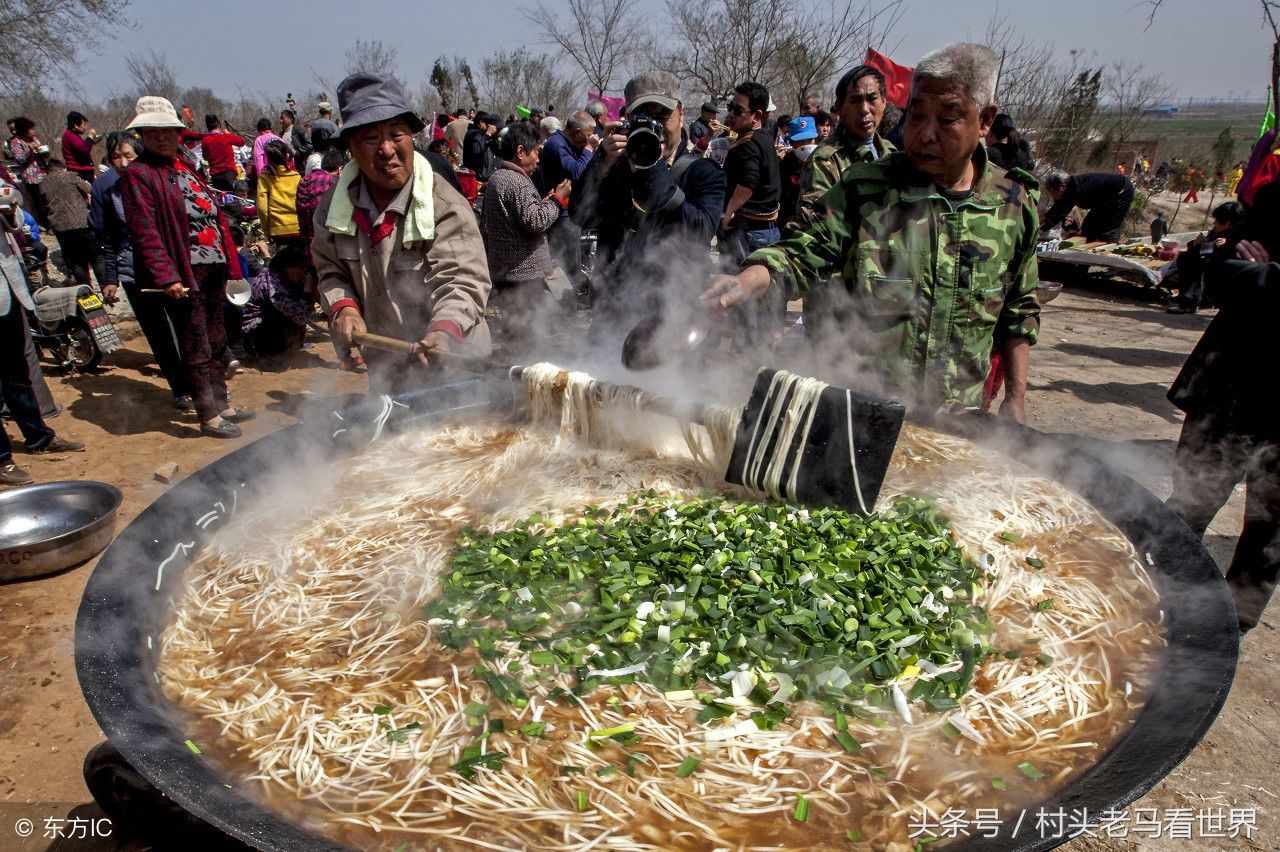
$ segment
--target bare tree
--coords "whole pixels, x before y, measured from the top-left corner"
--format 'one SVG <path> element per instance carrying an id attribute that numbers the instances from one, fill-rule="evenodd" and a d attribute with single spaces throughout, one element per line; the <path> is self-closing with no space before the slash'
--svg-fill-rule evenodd
<path id="1" fill-rule="evenodd" d="M 540 32 L 545 43 L 559 48 L 578 67 L 591 90 L 603 93 L 609 90 L 624 68 L 627 56 L 635 51 L 636 39 L 644 35 L 637 0 L 565 0 L 567 11 L 561 8 L 551 8 L 540 2 L 532 8 L 522 8 L 522 13 Z"/>
<path id="2" fill-rule="evenodd" d="M 1061 86 L 1061 70 L 1053 58 L 1054 50 L 1052 43 L 1035 41 L 1013 27 L 1006 16 L 995 14 L 989 21 L 982 40 L 996 52 L 1000 62 L 995 98 L 1002 112 L 1010 113 L 1019 129 L 1034 128 L 1042 124 Z"/>
<path id="3" fill-rule="evenodd" d="M 15 95 L 38 89 L 43 81 L 54 79 L 72 88 L 79 82 L 75 78 L 83 48 L 107 43 L 106 34 L 126 23 L 125 11 L 129 0 L 3 0 L 0 4 L 0 33 L 4 34 L 5 48 L 0 54 L 0 92 Z"/>
<path id="4" fill-rule="evenodd" d="M 1078 51 L 1072 51 L 1072 62 L 1059 72 L 1058 82 L 1051 90 L 1051 98 L 1044 122 L 1038 129 L 1038 152 L 1041 163 L 1071 172 L 1087 160 L 1091 152 L 1090 140 L 1094 133 L 1094 122 L 1097 114 L 1102 84 L 1102 70 L 1080 66 Z"/>
<path id="5" fill-rule="evenodd" d="M 510 52 L 501 50 L 484 59 L 481 69 L 481 85 L 486 108 L 503 114 L 510 114 L 516 105 L 570 104 L 574 102 L 574 81 L 558 72 L 555 57 L 546 53 L 532 54 L 522 47 Z"/>
<path id="6" fill-rule="evenodd" d="M 394 78 L 403 85 L 403 81 L 399 76 L 399 67 L 398 48 L 377 39 L 367 40 L 357 38 L 352 47 L 345 52 L 345 70 L 348 75 L 360 72 L 380 74 Z"/>
<path id="7" fill-rule="evenodd" d="M 802 94 L 824 92 L 836 72 L 859 61 L 868 47 L 880 47 L 903 12 L 900 0 L 888 0 L 877 8 L 856 5 L 852 0 L 830 0 L 825 6 L 797 0 L 719 0 L 709 6 L 704 0 L 666 0 L 673 26 L 672 49 L 662 59 L 690 88 L 712 96 L 724 95 L 740 82 L 753 79 L 769 88 L 776 104 L 791 103 Z"/>
<path id="8" fill-rule="evenodd" d="M 164 97 L 177 105 L 180 104 L 180 86 L 178 82 L 176 69 L 164 53 L 151 49 L 145 54 L 127 54 L 126 59 L 126 67 L 136 96 L 153 95 Z"/>
<path id="9" fill-rule="evenodd" d="M 1104 71 L 1102 92 L 1105 108 L 1099 122 L 1102 129 L 1111 139 L 1116 151 L 1122 149 L 1126 143 L 1148 123 L 1147 112 L 1172 96 L 1172 90 L 1156 76 L 1144 73 L 1145 67 L 1142 63 L 1119 60 Z"/>

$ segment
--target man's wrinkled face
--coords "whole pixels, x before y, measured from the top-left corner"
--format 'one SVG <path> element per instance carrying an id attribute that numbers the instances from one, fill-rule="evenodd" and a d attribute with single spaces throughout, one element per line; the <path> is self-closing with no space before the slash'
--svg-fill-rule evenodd
<path id="1" fill-rule="evenodd" d="M 913 87 L 904 130 L 904 149 L 917 168 L 936 179 L 950 178 L 962 173 L 982 137 L 987 133 L 996 113 L 995 104 L 982 109 L 960 87 L 925 79 Z"/>
<path id="2" fill-rule="evenodd" d="M 394 118 L 354 130 L 350 143 L 350 151 L 363 176 L 373 187 L 389 192 L 397 192 L 408 183 L 412 176 L 413 160 L 413 134 L 408 124 L 402 118 Z"/>
<path id="3" fill-rule="evenodd" d="M 849 87 L 843 101 L 838 106 L 838 115 L 840 123 L 845 132 L 857 139 L 868 139 L 876 132 L 884 113 L 886 102 L 877 79 L 871 75 L 862 77 Z"/>
<path id="4" fill-rule="evenodd" d="M 519 167 L 527 174 L 532 176 L 537 169 L 540 159 L 542 145 L 540 143 L 531 149 L 527 149 L 522 145 L 518 146 L 516 150 L 514 162 Z"/>

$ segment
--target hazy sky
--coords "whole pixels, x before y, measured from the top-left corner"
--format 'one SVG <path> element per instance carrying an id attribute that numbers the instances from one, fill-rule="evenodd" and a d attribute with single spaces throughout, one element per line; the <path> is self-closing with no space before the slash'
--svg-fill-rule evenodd
<path id="1" fill-rule="evenodd" d="M 345 3 L 322 0 L 272 0 L 268 3 L 227 0 L 212 5 L 166 0 L 130 0 L 129 13 L 135 25 L 101 44 L 102 55 L 90 57 L 83 67 L 82 85 L 90 99 L 129 87 L 123 56 L 152 49 L 165 53 L 178 69 L 183 86 L 205 86 L 233 101 L 241 90 L 266 92 L 282 101 L 287 90 L 298 95 L 316 88 L 313 70 L 330 81 L 342 78 L 343 54 L 356 38 L 380 39 L 399 48 L 401 76 L 416 86 L 425 81 L 436 55 L 465 55 L 477 66 L 482 55 L 499 47 L 513 48 L 536 35 L 515 9 L 521 0 L 367 0 Z M 959 0 L 906 0 L 906 13 L 888 43 L 896 60 L 909 66 L 924 53 L 947 42 L 981 35 L 993 12 L 1005 14 L 1012 25 L 1031 37 L 1053 43 L 1062 55 L 1079 48 L 1094 65 L 1126 57 L 1142 62 L 1183 97 L 1264 97 L 1270 61 L 1270 41 L 1257 0 L 1166 0 L 1154 25 L 1146 29 L 1147 6 L 1144 0 L 1019 0 L 1002 4 Z M 658 18 L 665 7 L 661 0 L 640 0 Z"/>

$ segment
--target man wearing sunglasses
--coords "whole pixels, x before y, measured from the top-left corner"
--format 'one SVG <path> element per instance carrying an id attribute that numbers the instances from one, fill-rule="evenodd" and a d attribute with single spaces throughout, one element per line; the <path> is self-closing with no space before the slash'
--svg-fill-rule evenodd
<path id="1" fill-rule="evenodd" d="M 767 116 L 770 99 L 768 91 L 762 84 L 748 81 L 738 85 L 728 106 L 727 123 L 736 136 L 724 163 L 728 200 L 721 221 L 721 230 L 727 236 L 726 243 L 740 260 L 752 251 L 776 243 L 780 237 L 778 222 L 781 197 L 779 163 L 772 136 L 762 129 Z"/>
<path id="2" fill-rule="evenodd" d="M 994 88 L 999 62 L 988 47 L 958 42 L 927 55 L 915 67 L 902 151 L 875 162 L 848 166 L 837 185 L 815 203 L 816 222 L 789 234 L 780 244 L 751 253 L 739 275 L 719 277 L 702 296 L 711 311 L 726 311 L 779 287 L 825 288 L 848 307 L 847 320 L 832 333 L 824 349 L 830 374 L 841 375 L 850 386 L 892 392 L 925 409 L 978 407 L 994 351 L 1000 355 L 1008 390 L 1000 413 L 1023 423 L 1029 350 L 1040 328 L 1035 248 L 1038 239 L 1037 182 L 1026 172 L 993 170 L 980 143 L 995 117 Z"/>

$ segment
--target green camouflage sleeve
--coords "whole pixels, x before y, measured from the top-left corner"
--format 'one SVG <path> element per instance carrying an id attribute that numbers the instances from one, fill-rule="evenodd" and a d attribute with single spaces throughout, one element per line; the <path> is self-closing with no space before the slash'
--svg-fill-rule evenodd
<path id="1" fill-rule="evenodd" d="M 843 267 L 845 260 L 853 245 L 853 235 L 857 228 L 843 215 L 847 194 L 838 187 L 827 192 L 817 203 L 815 221 L 803 228 L 788 228 L 785 238 L 775 245 L 755 251 L 745 259 L 743 266 L 764 265 L 770 270 L 772 283 L 790 293 L 803 293 L 826 281 Z"/>
<path id="2" fill-rule="evenodd" d="M 1010 268 L 1010 287 L 994 332 L 994 343 L 998 344 L 1007 339 L 1015 337 L 1025 337 L 1033 346 L 1038 340 L 1040 308 L 1037 296 L 1038 264 L 1035 250 L 1039 232 L 1036 192 L 1028 191 L 1029 199 L 1023 206 L 1023 221 L 1022 230 Z"/>
<path id="3" fill-rule="evenodd" d="M 791 230 L 803 230 L 816 222 L 819 217 L 815 210 L 815 205 L 839 180 L 839 164 L 831 157 L 810 157 L 801 173 L 800 195 L 795 215 L 789 224 Z"/>

